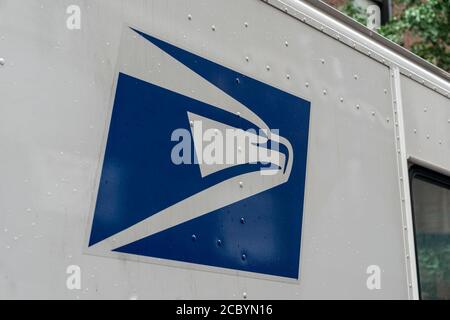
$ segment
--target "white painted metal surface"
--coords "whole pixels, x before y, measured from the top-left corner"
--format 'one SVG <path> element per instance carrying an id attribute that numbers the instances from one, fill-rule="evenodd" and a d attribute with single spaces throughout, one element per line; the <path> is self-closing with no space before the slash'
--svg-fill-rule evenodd
<path id="1" fill-rule="evenodd" d="M 303 2 L 292 0 L 270 1 L 271 6 L 259 0 L 212 0 L 182 1 L 152 0 L 34 1 L 0 0 L 0 57 L 4 59 L 0 69 L 0 298 L 208 298 L 272 298 L 301 299 L 328 298 L 398 299 L 418 298 L 411 227 L 411 212 L 406 181 L 399 182 L 407 173 L 406 158 L 420 160 L 421 164 L 440 168 L 444 172 L 450 172 L 450 106 L 448 82 Z M 123 32 L 130 25 L 184 49 L 311 102 L 307 174 L 300 257 L 300 277 L 298 281 L 283 281 L 201 267 L 122 255 L 106 257 L 88 254 L 86 246 L 96 199 L 118 71 L 125 69 L 145 80 L 143 64 L 161 62 L 120 50 Z M 203 84 L 189 81 L 187 75 L 164 68 L 158 81 L 180 92 L 201 89 Z M 80 31 L 66 28 L 67 7 L 74 4 L 80 6 L 82 17 Z M 68 290 L 66 268 L 71 265 L 81 266 L 82 285 L 80 290 Z M 366 268 L 377 264 L 381 269 L 381 290 L 368 290 Z M 235 104 L 213 93 L 209 97 L 214 104 Z M 122 65 L 119 56 L 127 53 L 133 57 L 127 65 Z M 398 118 L 397 102 L 401 99 L 403 117 Z M 392 82 L 391 71 L 398 75 Z"/>
<path id="2" fill-rule="evenodd" d="M 405 115 L 406 126 L 405 131 L 407 152 L 412 161 L 420 164 L 424 162 L 429 164 L 429 166 L 435 170 L 448 174 L 450 167 L 450 102 L 448 98 L 436 94 L 431 90 L 408 78 L 403 76 L 401 79 L 401 86 L 403 93 L 404 107 L 407 111 Z"/>

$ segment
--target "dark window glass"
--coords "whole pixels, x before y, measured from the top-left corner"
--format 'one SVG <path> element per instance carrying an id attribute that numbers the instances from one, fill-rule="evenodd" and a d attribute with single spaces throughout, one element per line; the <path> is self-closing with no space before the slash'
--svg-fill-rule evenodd
<path id="1" fill-rule="evenodd" d="M 419 168 L 412 169 L 411 180 L 411 188 L 412 194 L 415 231 L 416 250 L 421 294 L 421 299 L 450 299 L 450 179 L 430 171 Z"/>

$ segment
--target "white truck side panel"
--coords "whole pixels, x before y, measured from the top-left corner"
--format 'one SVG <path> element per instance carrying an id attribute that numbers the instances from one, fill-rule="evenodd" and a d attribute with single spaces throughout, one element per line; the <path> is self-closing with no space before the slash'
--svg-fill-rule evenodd
<path id="1" fill-rule="evenodd" d="M 408 286 L 406 253 L 404 239 L 391 80 L 389 67 L 258 0 L 208 0 L 186 1 L 149 0 L 35 1 L 0 0 L 0 56 L 7 62 L 0 70 L 0 298 L 61 298 L 65 299 L 132 298 L 243 298 L 276 298 L 299 299 L 322 298 L 404 299 L 412 296 Z M 122 32 L 129 25 L 184 49 L 311 102 L 310 130 L 305 202 L 303 220 L 299 281 L 270 280 L 238 273 L 224 273 L 215 268 L 150 263 L 146 259 L 108 258 L 86 254 L 86 240 L 95 204 L 116 82 L 119 50 Z M 449 100 L 408 79 L 401 81 L 405 117 L 407 150 L 410 155 L 449 169 Z M 66 267 L 77 264 L 82 269 L 82 290 L 67 290 Z M 72 4 L 80 6 L 82 14 L 82 30 L 68 30 L 66 8 Z M 368 290 L 366 268 L 377 264 L 382 270 L 381 290 Z M 167 69 L 173 85 L 182 91 L 186 86 L 185 79 Z M 146 61 L 132 60 L 129 67 L 135 70 Z M 423 117 L 433 117 L 430 122 L 422 123 Z M 429 110 L 423 114 L 425 104 Z"/>
<path id="2" fill-rule="evenodd" d="M 405 116 L 407 152 L 411 162 L 423 165 L 435 170 L 448 174 L 450 170 L 450 102 L 448 98 L 437 94 L 432 90 L 423 86 L 416 82 L 403 76 L 401 80 L 402 86 L 402 93 Z"/>

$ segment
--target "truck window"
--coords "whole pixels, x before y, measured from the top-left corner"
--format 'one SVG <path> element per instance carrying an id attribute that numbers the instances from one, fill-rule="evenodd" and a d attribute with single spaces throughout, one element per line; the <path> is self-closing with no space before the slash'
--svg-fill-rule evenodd
<path id="1" fill-rule="evenodd" d="M 416 250 L 420 291 L 420 295 L 422 299 L 450 299 L 450 178 L 422 168 L 413 167 L 411 171 L 411 188 L 415 233 Z"/>

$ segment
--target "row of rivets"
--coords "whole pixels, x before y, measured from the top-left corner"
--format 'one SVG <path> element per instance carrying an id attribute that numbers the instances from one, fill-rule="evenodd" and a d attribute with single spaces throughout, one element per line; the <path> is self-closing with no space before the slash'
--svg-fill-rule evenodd
<path id="1" fill-rule="evenodd" d="M 290 15 L 311 26 L 333 37 L 356 50 L 366 54 L 368 56 L 383 64 L 391 67 L 396 64 L 387 59 L 380 54 L 374 53 L 368 49 L 368 48 L 361 44 L 358 44 L 347 36 L 337 33 L 331 28 L 326 27 L 326 26 L 312 18 L 308 17 L 303 13 L 299 11 L 295 10 L 289 12 Z M 450 92 L 449 92 L 443 88 L 439 88 L 434 85 L 432 85 L 430 81 L 425 81 L 419 76 L 407 71 L 406 67 L 398 66 L 401 73 L 404 74 L 415 81 L 419 82 L 424 85 L 438 93 L 450 99 Z M 262 0 L 264 1 L 284 11 L 284 12 L 288 12 L 281 2 L 277 1 L 270 2 L 266 0 Z M 369 36 L 373 36 L 372 31 Z"/>

